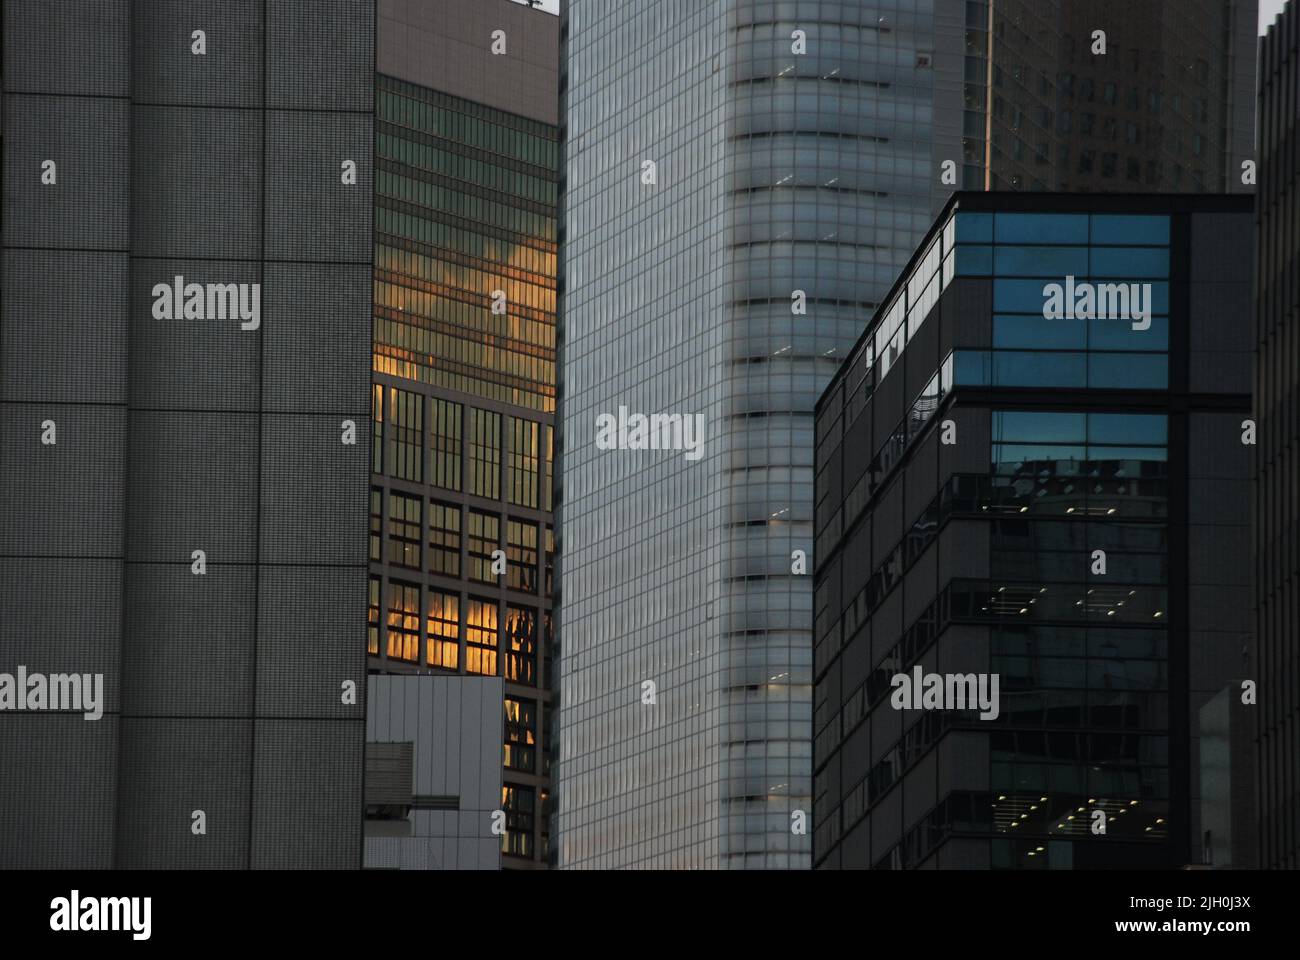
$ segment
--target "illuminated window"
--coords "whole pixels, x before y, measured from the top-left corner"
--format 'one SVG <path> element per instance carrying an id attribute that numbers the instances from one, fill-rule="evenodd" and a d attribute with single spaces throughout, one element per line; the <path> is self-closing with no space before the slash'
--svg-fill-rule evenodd
<path id="1" fill-rule="evenodd" d="M 390 564 L 418 569 L 421 565 L 421 498 L 394 492 L 389 493 L 388 540 L 388 560 Z"/>
<path id="2" fill-rule="evenodd" d="M 470 424 L 470 493 L 490 499 L 499 499 L 500 449 L 501 418 L 499 414 L 472 408 Z"/>
<path id="3" fill-rule="evenodd" d="M 380 594 L 381 584 L 379 577 L 371 576 L 369 580 L 368 599 L 368 653 L 372 655 L 379 655 Z"/>
<path id="4" fill-rule="evenodd" d="M 513 682 L 526 685 L 536 685 L 536 658 L 537 618 L 536 611 L 530 608 L 507 606 L 505 678 Z"/>
<path id="5" fill-rule="evenodd" d="M 429 567 L 431 572 L 452 576 L 459 576 L 460 570 L 461 526 L 461 512 L 459 506 L 432 501 L 429 505 Z"/>
<path id="6" fill-rule="evenodd" d="M 388 639 L 388 658 L 392 659 L 418 662 L 419 632 L 419 586 L 390 580 L 388 587 L 387 631 Z"/>
<path id="7" fill-rule="evenodd" d="M 506 698 L 504 702 L 505 719 L 503 764 L 505 768 L 531 773 L 535 771 L 536 735 L 536 706 L 535 702 Z"/>
<path id="8" fill-rule="evenodd" d="M 500 537 L 500 517 L 471 509 L 468 513 L 468 540 L 467 545 L 470 580 L 487 583 L 497 583 L 497 578 L 492 571 L 492 553 L 499 549 Z"/>
<path id="9" fill-rule="evenodd" d="M 388 417 L 385 456 L 388 475 L 416 482 L 422 482 L 423 395 L 391 387 L 388 390 Z"/>
<path id="10" fill-rule="evenodd" d="M 431 401 L 429 481 L 431 485 L 446 489 L 461 490 L 461 463 L 462 405 L 433 397 Z"/>
<path id="11" fill-rule="evenodd" d="M 470 598 L 467 609 L 466 636 L 466 669 L 468 673 L 497 676 L 497 653 L 499 644 L 498 613 L 496 601 Z"/>
<path id="12" fill-rule="evenodd" d="M 509 481 L 508 498 L 511 503 L 536 508 L 538 496 L 539 446 L 539 425 L 531 421 L 514 417 L 508 417 L 511 447 L 508 464 L 508 477 Z"/>
<path id="13" fill-rule="evenodd" d="M 459 599 L 458 595 L 429 590 L 427 601 L 426 626 L 427 639 L 426 661 L 428 665 L 454 671 L 458 669 L 459 659 Z"/>
<path id="14" fill-rule="evenodd" d="M 507 526 L 507 583 L 510 588 L 529 593 L 535 593 L 537 588 L 537 528 L 536 524 L 509 519 Z"/>
<path id="15" fill-rule="evenodd" d="M 532 858 L 533 842 L 535 793 L 534 788 L 511 784 L 502 784 L 502 808 L 506 814 L 506 831 L 501 838 L 503 854 Z"/>
<path id="16" fill-rule="evenodd" d="M 383 491 L 379 488 L 372 488 L 370 499 L 369 554 L 369 559 L 377 562 L 381 561 L 382 514 Z"/>

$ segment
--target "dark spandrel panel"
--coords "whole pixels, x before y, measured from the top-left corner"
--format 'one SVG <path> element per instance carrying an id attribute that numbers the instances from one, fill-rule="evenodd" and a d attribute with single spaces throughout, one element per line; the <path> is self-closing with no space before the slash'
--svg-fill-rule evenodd
<path id="1" fill-rule="evenodd" d="M 81 869 L 101 870 L 113 867 L 114 803 L 117 791 L 118 717 L 107 715 L 91 722 L 78 715 L 5 712 L 0 718 L 0 753 L 6 774 L 0 778 L 0 835 L 5 838 L 0 847 L 0 870 Z"/>
<path id="2" fill-rule="evenodd" d="M 259 339 L 265 336 L 270 320 L 262 305 L 268 291 L 257 263 L 249 262 L 197 260 L 158 260 L 135 258 L 131 265 L 130 399 L 134 409 L 202 410 L 255 412 L 259 407 L 258 374 Z M 202 304 L 203 318 L 186 318 L 183 313 L 189 284 L 200 284 L 203 291 L 193 290 L 195 301 Z M 255 306 L 259 325 L 256 329 L 242 329 L 255 321 L 242 319 L 241 308 Z M 158 317 L 168 298 L 174 306 L 170 316 Z M 177 276 L 182 278 L 179 311 L 175 293 Z M 227 295 L 231 284 L 239 285 L 233 299 Z"/>
<path id="3" fill-rule="evenodd" d="M 0 300 L 0 344 L 0 399 L 28 401 L 125 403 L 127 387 L 127 285 L 130 268 L 127 254 L 49 250 L 6 250 L 3 260 L 3 296 Z"/>
<path id="4" fill-rule="evenodd" d="M 172 563 L 188 561 L 194 549 L 205 549 L 209 562 L 252 562 L 255 558 L 255 524 L 257 496 L 257 417 L 251 414 L 132 411 L 130 423 L 130 451 L 131 477 L 127 492 L 127 560 Z"/>
<path id="5" fill-rule="evenodd" d="M 364 762 L 365 724 L 364 689 L 358 691 L 355 720 L 291 720 L 257 719 L 254 755 L 255 780 L 252 801 L 252 869 L 355 869 L 359 866 L 362 840 L 362 795 L 360 771 Z"/>
<path id="6" fill-rule="evenodd" d="M 181 563 L 128 563 L 125 568 L 125 607 L 122 632 L 123 712 L 128 715 L 177 716 L 251 716 L 253 705 L 253 654 L 255 569 L 250 565 L 206 561 L 204 574 L 196 574 L 188 555 Z"/>
<path id="7" fill-rule="evenodd" d="M 0 558 L 0 607 L 6 614 L 0 621 L 0 671 L 12 673 L 18 664 L 48 675 L 56 673 L 104 674 L 102 710 L 107 714 L 119 711 L 119 670 L 123 588 L 122 563 L 116 559 L 76 559 L 64 557 L 41 559 L 28 557 Z M 51 643 L 49 637 L 59 637 L 59 643 Z"/>
<path id="8" fill-rule="evenodd" d="M 263 409 L 269 412 L 321 412 L 355 420 L 361 432 L 369 420 L 369 366 L 371 338 L 371 272 L 368 265 L 268 264 L 264 289 L 266 313 L 262 362 Z"/>
<path id="9" fill-rule="evenodd" d="M 348 261 L 370 264 L 372 257 L 372 160 L 371 119 L 366 116 L 317 112 L 301 113 L 270 111 L 267 116 L 268 134 L 266 201 L 266 254 L 269 259 Z M 345 160 L 353 165 L 351 170 L 344 170 Z"/>
<path id="10" fill-rule="evenodd" d="M 368 536 L 369 445 L 364 419 L 357 423 L 357 444 L 341 443 L 342 431 L 338 417 L 323 416 L 264 414 L 262 420 L 261 500 L 260 509 L 259 556 L 260 563 L 362 565 L 366 563 Z"/>
<path id="11" fill-rule="evenodd" d="M 7 246 L 55 247 L 65 249 L 126 250 L 130 227 L 129 105 L 122 100 L 6 95 L 4 106 L 4 241 Z M 42 183 L 48 173 L 54 177 L 55 183 Z M 43 165 L 53 160 L 53 169 Z"/>
<path id="12" fill-rule="evenodd" d="M 132 253 L 136 256 L 242 259 L 254 259 L 261 253 L 262 152 L 263 120 L 257 111 L 228 109 L 193 109 L 175 106 L 146 106 L 137 102 L 131 109 L 132 146 L 131 155 Z"/>
<path id="13" fill-rule="evenodd" d="M 263 0 L 193 0 L 180 4 L 167 0 L 134 0 L 132 23 L 132 96 L 135 104 L 173 104 L 253 107 L 261 105 L 262 89 L 263 42 L 262 21 Z M 194 54 L 196 39 L 193 33 L 202 30 L 206 53 Z"/>
<path id="14" fill-rule="evenodd" d="M 0 556 L 53 556 L 122 557 L 126 430 L 126 413 L 120 406 L 55 405 L 44 409 L 41 405 L 7 403 L 0 405 L 0 511 Z M 57 441 L 48 445 L 41 440 L 47 434 Z"/>
<path id="15" fill-rule="evenodd" d="M 356 719 L 362 707 L 343 703 L 343 682 L 352 680 L 360 691 L 365 687 L 364 635 L 367 573 L 359 566 L 353 568 L 305 566 L 263 566 L 258 577 L 257 714 L 261 717 Z"/>
<path id="16" fill-rule="evenodd" d="M 267 106 L 274 108 L 367 111 L 371 108 L 374 73 L 374 25 L 376 0 L 277 0 L 267 6 L 267 63 L 268 75 Z"/>
<path id="17" fill-rule="evenodd" d="M 120 723 L 120 771 L 114 869 L 247 869 L 249 856 L 249 813 L 252 736 L 252 720 L 239 719 L 123 718 Z M 195 811 L 203 812 L 206 834 L 193 833 Z"/>
<path id="18" fill-rule="evenodd" d="M 130 48 L 131 0 L 62 0 L 56 4 L 43 0 L 11 0 L 3 5 L 4 75 L 3 87 L 6 93 L 43 93 L 108 97 L 130 96 Z"/>

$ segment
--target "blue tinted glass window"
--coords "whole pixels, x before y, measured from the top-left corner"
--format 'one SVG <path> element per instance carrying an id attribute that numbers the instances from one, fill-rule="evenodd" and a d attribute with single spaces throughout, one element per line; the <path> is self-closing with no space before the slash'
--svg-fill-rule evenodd
<path id="1" fill-rule="evenodd" d="M 1167 356 L 1160 354 L 1104 353 L 1089 354 L 1088 387 L 1127 389 L 1167 389 Z"/>
<path id="2" fill-rule="evenodd" d="M 1169 250 L 1165 248 L 1111 248 L 1091 248 L 1091 276 L 1100 279 L 1135 277 L 1169 277 Z"/>
<path id="3" fill-rule="evenodd" d="M 995 253 L 996 273 L 1003 276 L 1062 277 L 1069 275 L 1084 276 L 1088 273 L 1088 250 L 1084 248 L 1054 247 L 998 246 Z"/>
<path id="4" fill-rule="evenodd" d="M 1086 385 L 1086 354 L 1077 353 L 1021 352 L 998 352 L 993 354 L 993 386 L 1026 386 L 1081 387 Z"/>
<path id="5" fill-rule="evenodd" d="M 1093 243 L 1112 244 L 1167 244 L 1169 240 L 1169 217 L 1161 215 L 1127 215 L 1093 214 L 1091 220 L 1091 238 Z"/>
<path id="6" fill-rule="evenodd" d="M 1061 443 L 1083 443 L 1086 439 L 1087 414 L 1079 413 L 1023 411 L 995 411 L 992 415 L 992 438 L 994 442 L 1015 441 L 1051 441 Z"/>
<path id="7" fill-rule="evenodd" d="M 988 351 L 956 351 L 953 355 L 953 382 L 958 385 L 989 385 L 991 365 L 990 356 Z"/>
<path id="8" fill-rule="evenodd" d="M 994 279 L 993 308 L 995 312 L 1018 313 L 1038 313 L 1041 317 L 1046 299 L 1044 292 L 1045 283 L 1041 280 L 1028 280 Z"/>
<path id="9" fill-rule="evenodd" d="M 1093 443 L 1164 444 L 1167 440 L 1167 417 L 1163 415 L 1117 414 L 1088 414 L 1088 440 Z"/>
<path id="10" fill-rule="evenodd" d="M 1088 214 L 1078 214 L 1001 213 L 996 213 L 994 236 L 997 242 L 1018 243 L 1086 244 L 1088 240 Z"/>
<path id="11" fill-rule="evenodd" d="M 959 245 L 955 251 L 956 275 L 982 275 L 987 276 L 993 274 L 992 263 L 992 247 L 963 245 Z"/>
<path id="12" fill-rule="evenodd" d="M 1167 447 L 1163 446 L 1089 446 L 1087 456 L 1090 461 L 1111 461 L 1124 460 L 1150 462 L 1167 462 Z"/>
<path id="13" fill-rule="evenodd" d="M 995 315 L 993 319 L 993 346 L 1006 348 L 1082 350 L 1086 348 L 1086 320 L 1046 319 L 1040 315 L 1026 315 Z"/>
<path id="14" fill-rule="evenodd" d="M 1031 465 L 1054 461 L 1058 465 L 1057 474 L 1075 474 L 1080 472 L 1078 467 L 1086 458 L 1086 446 L 1080 445 L 1042 443 L 1038 444 L 993 444 L 991 460 L 997 472 L 1005 474 L 1021 472 Z"/>
<path id="15" fill-rule="evenodd" d="M 1119 350 L 1145 352 L 1162 352 L 1168 350 L 1168 339 L 1169 321 L 1167 317 L 1152 317 L 1150 328 L 1143 330 L 1133 330 L 1132 320 L 1118 319 L 1093 320 L 1087 322 L 1089 326 L 1089 350 Z"/>
<path id="16" fill-rule="evenodd" d="M 983 243 L 993 242 L 993 213 L 967 213 L 958 212 L 956 216 L 956 240 L 959 245 L 964 242 Z"/>

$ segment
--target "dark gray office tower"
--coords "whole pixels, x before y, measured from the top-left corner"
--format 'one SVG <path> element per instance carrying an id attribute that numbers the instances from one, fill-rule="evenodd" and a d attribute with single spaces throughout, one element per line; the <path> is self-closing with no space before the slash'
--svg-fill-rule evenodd
<path id="1" fill-rule="evenodd" d="M 66 0 L 5 0 L 4 13 L 3 327 L 0 338 L 0 854 L 0 867 L 172 868 L 360 867 L 365 658 L 357 637 L 365 615 L 372 236 L 373 3 L 368 0 Z"/>
<path id="2" fill-rule="evenodd" d="M 1253 675 L 1249 586 L 1251 450 L 1242 427 L 1251 407 L 1251 198 L 1222 196 L 959 193 L 950 201 L 817 405 L 817 439 L 814 859 L 817 867 L 1039 869 L 1177 867 L 1202 860 L 1199 714 L 1231 677 Z M 1220 742 L 1230 737 L 1229 719 L 1209 725 Z"/>
<path id="3" fill-rule="evenodd" d="M 1300 141 L 1297 120 L 1300 115 L 1300 6 L 1292 0 L 1260 43 L 1258 207 L 1256 416 L 1258 420 L 1257 473 L 1255 496 L 1259 711 L 1258 730 L 1260 867 L 1293 869 L 1300 865 L 1300 691 L 1297 632 L 1297 540 L 1300 536 L 1300 513 L 1295 494 L 1299 481 L 1292 460 L 1298 446 L 1297 387 L 1300 375 L 1300 227 Z"/>

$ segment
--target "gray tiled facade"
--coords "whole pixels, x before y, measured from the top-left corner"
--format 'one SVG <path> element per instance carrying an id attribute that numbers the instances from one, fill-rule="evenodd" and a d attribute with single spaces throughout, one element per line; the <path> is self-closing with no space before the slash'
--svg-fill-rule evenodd
<path id="1" fill-rule="evenodd" d="M 374 3 L 370 0 L 25 2 L 4 4 L 4 182 L 0 362 L 0 672 L 103 672 L 105 713 L 98 722 L 49 712 L 0 712 L 0 866 L 8 868 L 355 868 L 361 864 L 365 665 L 360 639 L 365 610 L 370 353 Z M 153 289 L 179 276 L 187 283 L 260 284 L 260 327 L 242 330 L 239 319 L 156 319 Z M 41 161 L 57 162 L 57 183 L 41 185 Z M 57 444 L 40 442 L 47 419 L 56 422 Z M 341 180 L 346 160 L 356 162 L 356 184 Z M 195 550 L 206 554 L 206 574 L 191 570 Z M 206 815 L 206 835 L 190 830 L 197 810 Z M 342 443 L 346 420 L 355 423 L 356 445 Z M 206 52 L 192 51 L 196 30 L 205 31 Z"/>

